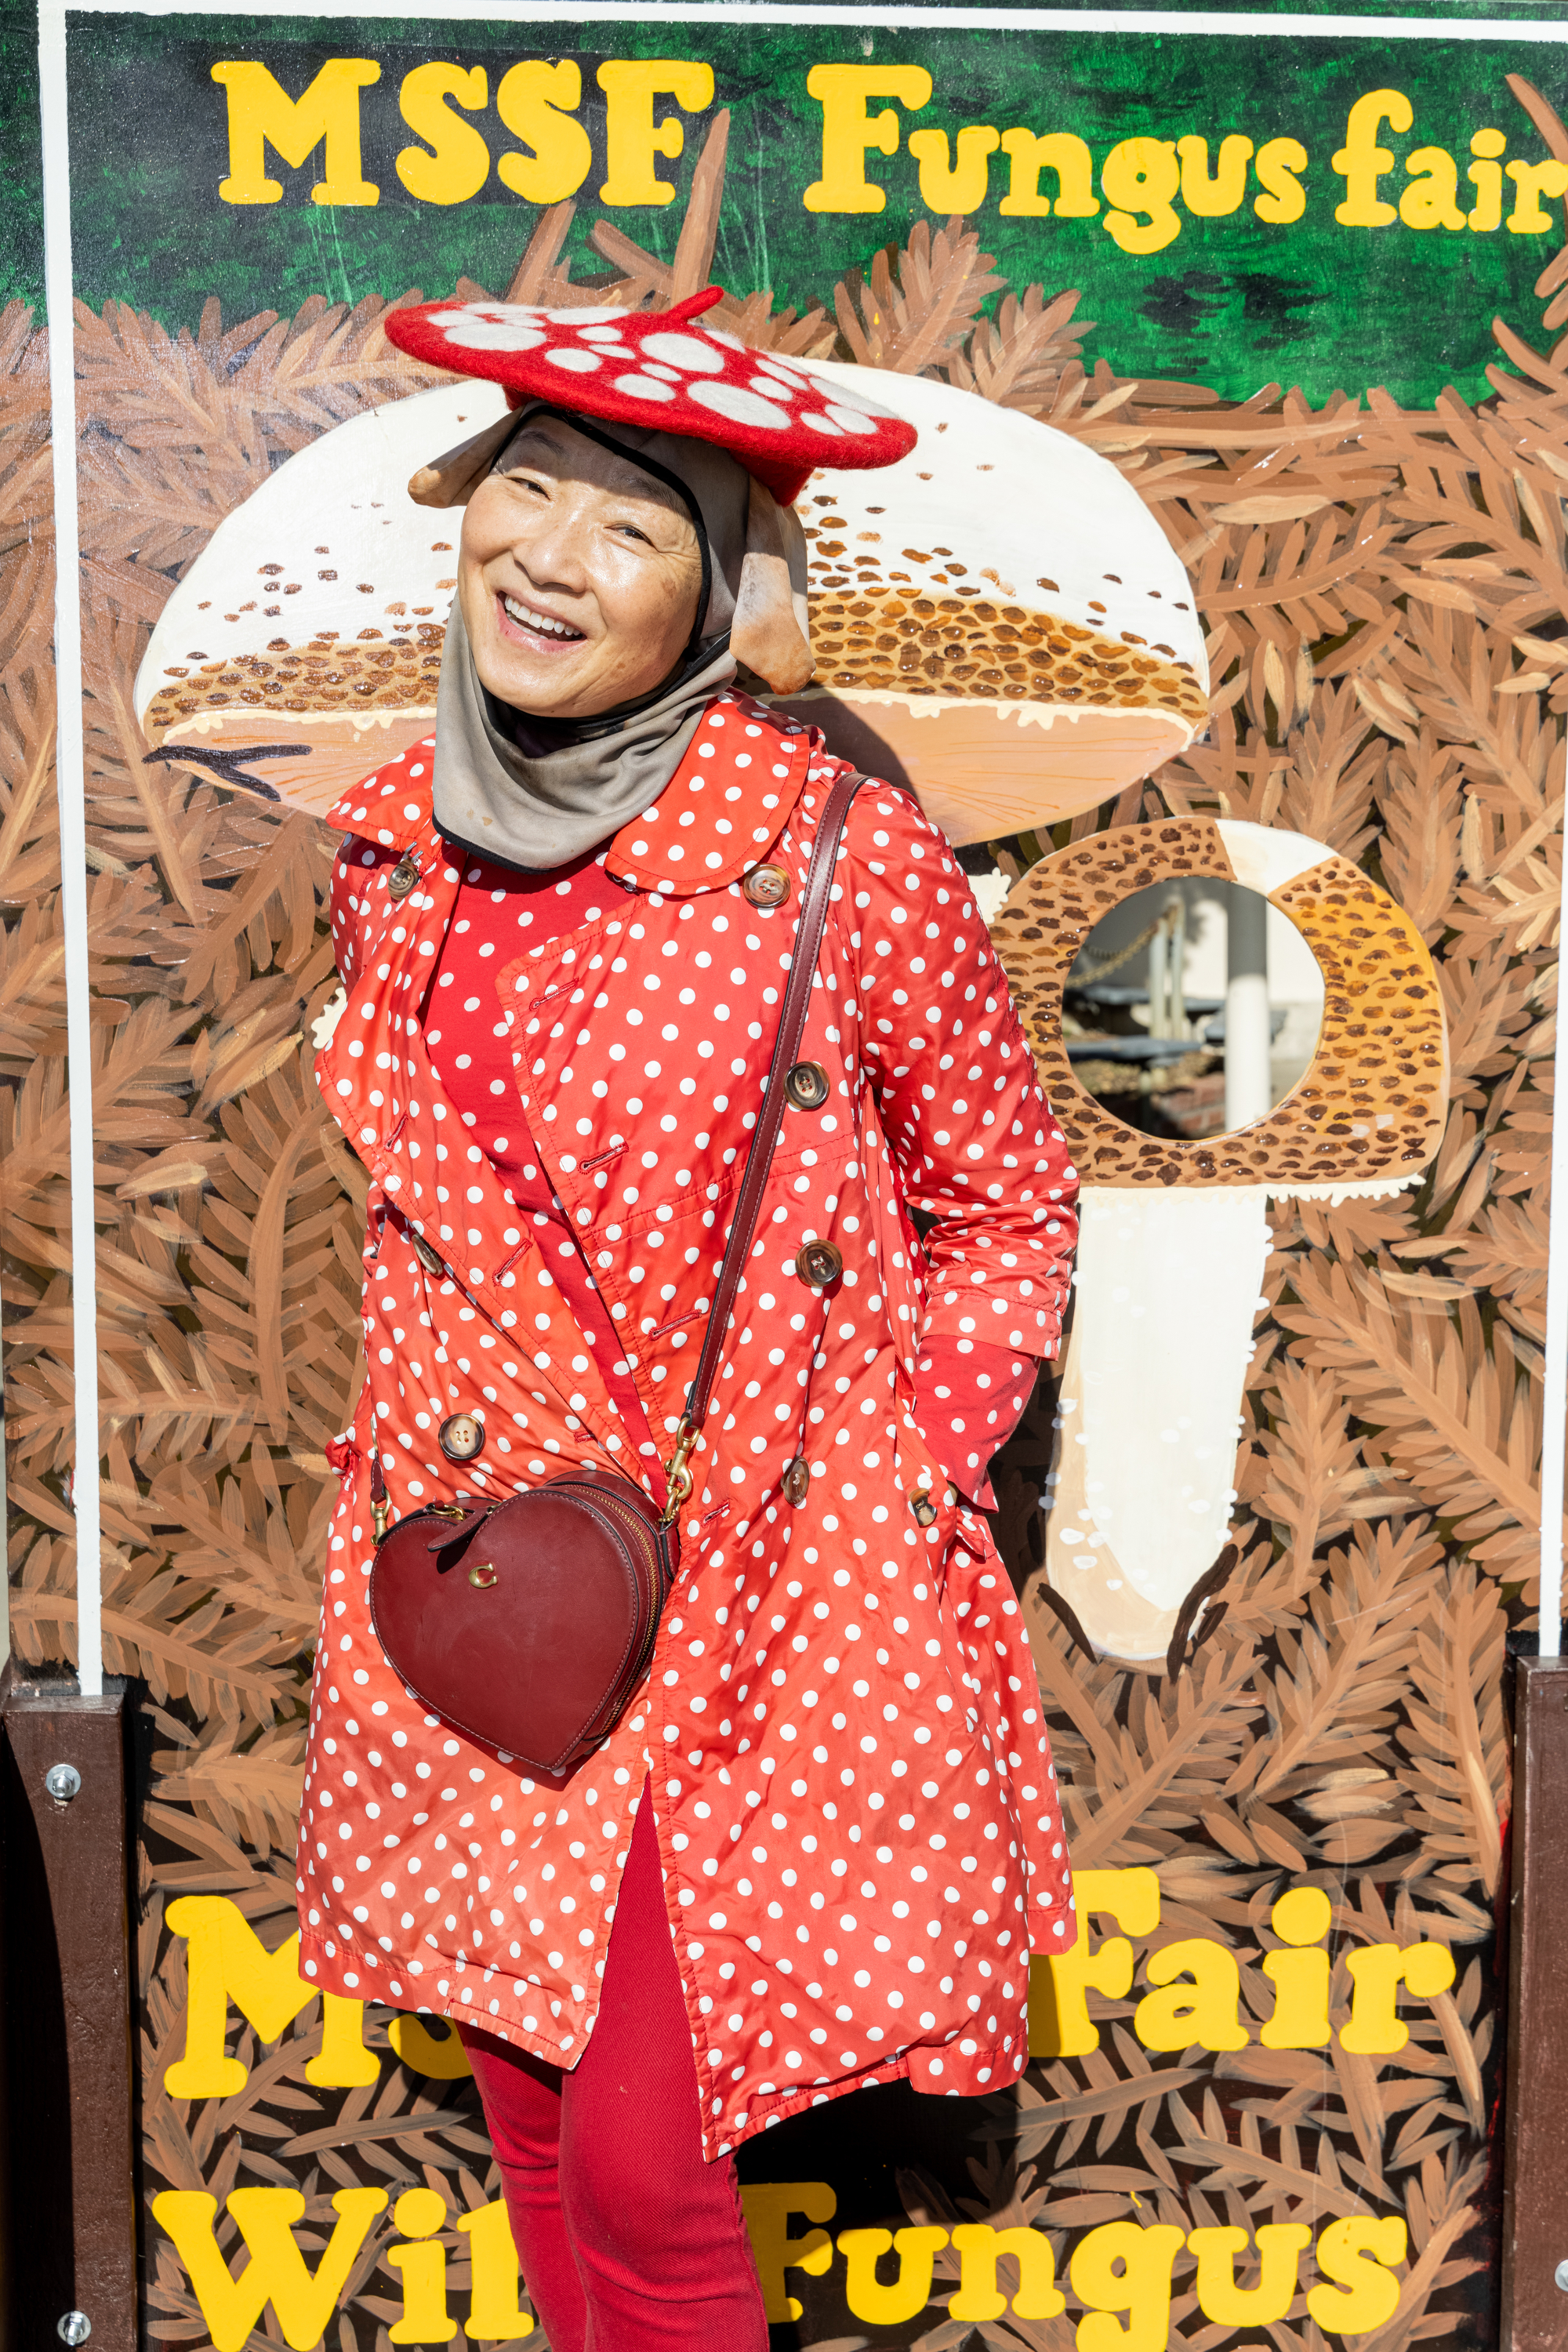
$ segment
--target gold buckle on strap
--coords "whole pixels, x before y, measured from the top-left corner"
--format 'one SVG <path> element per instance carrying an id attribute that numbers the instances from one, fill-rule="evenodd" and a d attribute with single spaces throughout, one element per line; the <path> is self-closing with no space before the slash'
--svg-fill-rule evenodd
<path id="1" fill-rule="evenodd" d="M 688 1466 L 689 1457 L 696 1444 L 700 1433 L 693 1423 L 683 1421 L 679 1431 L 675 1449 L 667 1466 L 667 1506 L 660 1522 L 662 1528 L 669 1528 L 693 1490 L 694 1479 Z"/>

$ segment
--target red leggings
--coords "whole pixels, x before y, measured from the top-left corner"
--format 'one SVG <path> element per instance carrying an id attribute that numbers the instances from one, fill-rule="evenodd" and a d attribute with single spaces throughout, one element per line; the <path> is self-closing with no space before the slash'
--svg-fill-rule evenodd
<path id="1" fill-rule="evenodd" d="M 568 2073 L 466 2023 L 459 2028 L 479 2089 L 524 2279 L 552 2352 L 767 2352 L 768 2327 L 731 2159 L 705 2162 L 700 2150 L 698 2085 L 687 2009 L 667 1916 L 650 1805 L 646 1797 L 638 1811 L 612 1930 L 597 2021 L 579 2063 Z"/>

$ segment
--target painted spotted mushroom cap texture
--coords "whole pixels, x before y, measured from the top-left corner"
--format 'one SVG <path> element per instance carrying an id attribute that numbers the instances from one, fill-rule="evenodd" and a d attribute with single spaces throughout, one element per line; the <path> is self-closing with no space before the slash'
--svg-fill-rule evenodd
<path id="1" fill-rule="evenodd" d="M 815 467 L 875 468 L 891 464 L 914 447 L 917 429 L 845 383 L 827 384 L 795 363 L 747 347 L 727 331 L 700 324 L 701 314 L 724 298 L 711 287 L 665 312 L 634 312 L 619 308 L 560 310 L 505 302 L 433 303 L 394 311 L 384 320 L 388 338 L 398 349 L 431 365 L 501 383 L 513 408 L 535 398 L 589 415 L 700 439 L 729 451 L 784 505 L 792 504 Z"/>

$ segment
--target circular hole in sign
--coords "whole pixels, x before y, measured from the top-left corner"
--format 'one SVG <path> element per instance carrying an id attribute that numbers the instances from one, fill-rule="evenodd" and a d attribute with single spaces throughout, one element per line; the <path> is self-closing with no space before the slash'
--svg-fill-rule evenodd
<path id="1" fill-rule="evenodd" d="M 1259 894 L 1233 882 L 1183 877 L 1155 884 L 1121 900 L 1095 926 L 1066 980 L 1063 1000 L 1064 1039 L 1074 1075 L 1085 1090 L 1126 1125 L 1149 1135 L 1193 1140 L 1220 1135 L 1266 1116 L 1296 1085 L 1315 1057 L 1325 997 L 1321 970 L 1300 932 Z"/>

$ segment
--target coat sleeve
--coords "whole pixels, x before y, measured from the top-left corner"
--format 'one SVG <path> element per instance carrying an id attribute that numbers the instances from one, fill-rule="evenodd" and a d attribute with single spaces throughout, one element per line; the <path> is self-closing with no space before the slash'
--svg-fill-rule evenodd
<path id="1" fill-rule="evenodd" d="M 379 869 L 394 860 L 396 853 L 351 834 L 343 837 L 334 856 L 329 897 L 331 932 L 334 961 L 341 980 L 351 989 L 357 976 L 356 959 L 363 930 L 363 894 Z"/>
<path id="2" fill-rule="evenodd" d="M 858 980 L 861 1055 L 902 1190 L 910 1204 L 937 1220 L 924 1238 L 928 1263 L 926 1334 L 986 1340 L 1040 1358 L 1057 1351 L 1077 1234 L 1077 1180 L 1065 1140 L 1037 1082 L 1035 1065 L 986 929 L 952 847 L 905 791 L 873 784 L 861 789 L 849 816 L 839 870 Z"/>

